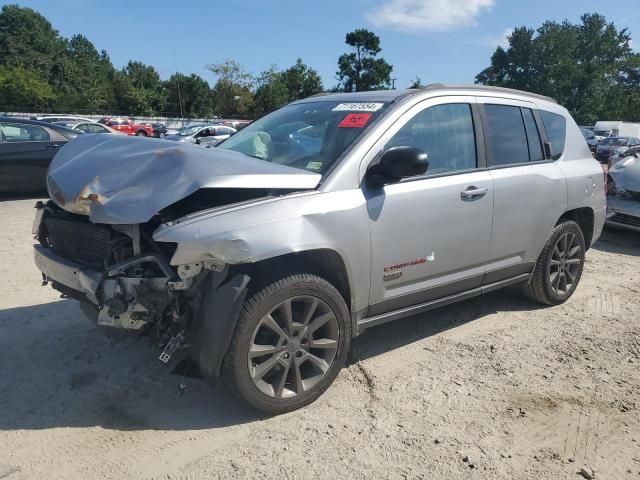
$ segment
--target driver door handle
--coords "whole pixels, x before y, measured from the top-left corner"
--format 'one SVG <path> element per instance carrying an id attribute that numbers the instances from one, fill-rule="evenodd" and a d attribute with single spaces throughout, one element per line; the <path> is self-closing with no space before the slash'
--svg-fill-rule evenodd
<path id="1" fill-rule="evenodd" d="M 461 192 L 461 199 L 475 199 L 483 197 L 488 192 L 488 188 L 484 187 L 469 186 L 465 190 Z"/>

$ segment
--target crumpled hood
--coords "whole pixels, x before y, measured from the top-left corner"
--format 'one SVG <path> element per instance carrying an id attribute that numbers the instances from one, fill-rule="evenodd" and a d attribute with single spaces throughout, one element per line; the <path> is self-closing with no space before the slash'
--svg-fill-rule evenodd
<path id="1" fill-rule="evenodd" d="M 60 207 L 70 212 L 88 215 L 94 223 L 125 224 L 144 223 L 164 208 L 203 188 L 223 188 L 314 189 L 320 181 L 321 175 L 252 158 L 233 151 L 221 149 L 206 149 L 198 146 L 161 140 L 114 135 L 85 135 L 67 143 L 57 154 L 50 165 L 47 178 L 47 186 L 50 197 Z"/>
<path id="2" fill-rule="evenodd" d="M 632 192 L 640 192 L 640 159 L 636 156 L 630 156 L 619 161 L 609 169 L 608 173 L 614 180 L 616 187 Z"/>

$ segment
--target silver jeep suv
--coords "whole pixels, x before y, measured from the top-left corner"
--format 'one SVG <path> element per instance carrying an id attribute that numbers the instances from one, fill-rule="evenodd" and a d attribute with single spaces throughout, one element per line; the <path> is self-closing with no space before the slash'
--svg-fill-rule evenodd
<path id="1" fill-rule="evenodd" d="M 83 311 L 99 325 L 144 332 L 156 338 L 163 349 L 159 359 L 170 363 L 189 355 L 207 380 L 222 375 L 230 388 L 256 408 L 278 414 L 310 404 L 330 385 L 344 364 L 352 339 L 368 328 L 514 284 L 522 284 L 533 299 L 549 306 L 565 302 L 574 292 L 582 275 L 585 252 L 601 233 L 605 217 L 604 175 L 569 112 L 549 98 L 511 90 L 474 86 L 433 85 L 420 90 L 364 92 L 316 96 L 293 103 L 264 116 L 210 150 L 172 142 L 104 135 L 80 137 L 61 149 L 49 169 L 48 185 L 51 201 L 37 206 L 35 262 L 52 287 L 80 301 Z"/>

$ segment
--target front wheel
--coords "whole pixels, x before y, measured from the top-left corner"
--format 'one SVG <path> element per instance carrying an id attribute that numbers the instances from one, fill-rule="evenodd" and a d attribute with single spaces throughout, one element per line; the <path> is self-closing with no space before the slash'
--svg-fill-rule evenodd
<path id="1" fill-rule="evenodd" d="M 351 341 L 351 327 L 349 311 L 343 298 L 333 285 L 321 278 L 310 274 L 296 274 L 280 279 L 261 288 L 246 301 L 241 311 L 231 344 L 223 365 L 224 383 L 232 388 L 235 393 L 254 407 L 269 414 L 280 414 L 300 408 L 316 400 L 331 384 L 344 364 Z"/>
<path id="2" fill-rule="evenodd" d="M 551 232 L 543 250 L 537 261 L 536 266 L 528 287 L 529 296 L 539 302 L 549 305 L 555 305 L 565 302 L 574 292 L 580 280 L 583 271 L 586 247 L 583 232 L 577 223 L 573 221 L 561 221 Z"/>

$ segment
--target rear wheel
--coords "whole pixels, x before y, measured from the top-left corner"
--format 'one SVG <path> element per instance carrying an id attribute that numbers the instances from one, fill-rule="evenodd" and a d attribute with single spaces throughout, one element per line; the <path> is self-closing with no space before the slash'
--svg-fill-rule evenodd
<path id="1" fill-rule="evenodd" d="M 528 292 L 531 298 L 548 305 L 556 305 L 564 302 L 573 294 L 580 280 L 583 270 L 586 247 L 583 232 L 575 221 L 562 221 L 552 231 L 538 260 L 532 277 L 528 287 Z"/>
<path id="2" fill-rule="evenodd" d="M 144 136 L 146 137 L 147 135 L 145 131 L 144 130 L 140 130 L 135 133 L 135 136 Z"/>
<path id="3" fill-rule="evenodd" d="M 245 301 L 223 367 L 224 380 L 238 395 L 254 407 L 270 414 L 280 414 L 305 406 L 319 397 L 331 384 L 344 364 L 351 340 L 350 316 L 344 300 L 338 291 L 324 279 L 310 274 L 298 274 L 286 277 L 265 286 Z"/>

